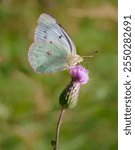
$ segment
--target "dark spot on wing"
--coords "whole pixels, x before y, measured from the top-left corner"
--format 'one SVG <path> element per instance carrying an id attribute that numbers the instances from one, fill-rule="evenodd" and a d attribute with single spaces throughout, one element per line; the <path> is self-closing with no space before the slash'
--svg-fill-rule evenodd
<path id="1" fill-rule="evenodd" d="M 62 36 L 62 35 L 60 35 L 59 37 L 61 40 Z"/>
<path id="2" fill-rule="evenodd" d="M 47 52 L 48 55 L 52 55 L 52 53 L 50 50 L 48 51 Z"/>
<path id="3" fill-rule="evenodd" d="M 50 42 L 51 45 L 52 43 L 52 41 L 48 41 Z"/>
<path id="4" fill-rule="evenodd" d="M 44 36 L 44 39 L 46 39 L 46 36 Z"/>

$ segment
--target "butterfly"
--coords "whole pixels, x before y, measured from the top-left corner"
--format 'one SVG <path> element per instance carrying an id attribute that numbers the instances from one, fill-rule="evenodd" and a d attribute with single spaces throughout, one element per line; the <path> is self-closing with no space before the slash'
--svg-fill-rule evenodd
<path id="1" fill-rule="evenodd" d="M 34 38 L 34 42 L 30 47 L 28 53 L 28 59 L 32 67 L 36 72 L 43 73 L 52 73 L 63 70 L 67 70 L 81 62 L 84 59 L 79 55 L 77 55 L 76 50 L 76 48 L 73 42 L 69 36 L 64 30 L 54 17 L 51 16 L 45 13 L 41 14 L 38 20 L 38 25 L 35 32 Z"/>

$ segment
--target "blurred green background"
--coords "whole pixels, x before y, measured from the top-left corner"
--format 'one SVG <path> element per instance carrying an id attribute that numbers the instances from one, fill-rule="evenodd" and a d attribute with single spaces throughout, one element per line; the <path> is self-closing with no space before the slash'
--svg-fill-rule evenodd
<path id="1" fill-rule="evenodd" d="M 59 110 L 58 98 L 64 88 L 70 81 L 69 74 L 65 71 L 49 75 L 43 75 L 35 73 L 29 64 L 27 54 L 29 47 L 33 41 L 34 33 L 39 15 L 44 12 L 48 13 L 56 17 L 57 19 L 68 32 L 76 45 L 78 54 L 82 55 L 86 55 L 95 50 L 100 51 L 94 58 L 85 60 L 82 64 L 85 67 L 90 71 L 90 82 L 81 88 L 79 99 L 77 106 L 73 109 L 66 112 L 64 118 L 61 130 L 59 150 L 117 150 L 117 64 L 117 0 L 42 0 L 0 0 L 0 150 L 52 150 L 50 142 L 55 136 L 55 131 Z"/>

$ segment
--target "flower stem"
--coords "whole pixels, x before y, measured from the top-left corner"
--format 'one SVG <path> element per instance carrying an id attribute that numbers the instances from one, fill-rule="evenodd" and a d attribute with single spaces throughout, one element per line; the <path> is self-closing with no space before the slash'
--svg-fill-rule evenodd
<path id="1" fill-rule="evenodd" d="M 63 107 L 60 112 L 57 124 L 56 132 L 55 143 L 54 150 L 58 150 L 59 140 L 59 135 L 60 129 L 62 122 L 63 117 L 65 110 Z"/>

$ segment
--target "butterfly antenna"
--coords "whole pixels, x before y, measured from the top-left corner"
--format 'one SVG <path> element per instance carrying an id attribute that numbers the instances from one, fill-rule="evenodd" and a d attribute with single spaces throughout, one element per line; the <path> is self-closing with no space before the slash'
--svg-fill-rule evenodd
<path id="1" fill-rule="evenodd" d="M 92 55 L 88 55 L 90 56 L 81 56 L 84 58 L 91 58 L 95 56 Z"/>
<path id="2" fill-rule="evenodd" d="M 85 56 L 81 56 L 84 58 L 93 58 L 96 53 L 98 53 L 98 51 L 95 51 L 91 52 L 89 55 Z"/>

